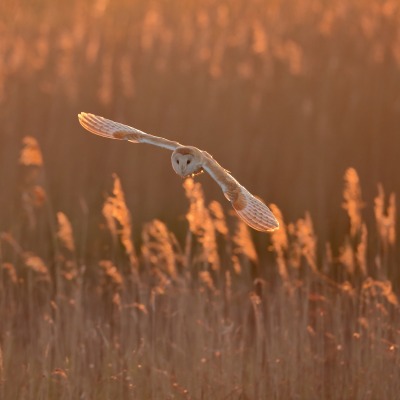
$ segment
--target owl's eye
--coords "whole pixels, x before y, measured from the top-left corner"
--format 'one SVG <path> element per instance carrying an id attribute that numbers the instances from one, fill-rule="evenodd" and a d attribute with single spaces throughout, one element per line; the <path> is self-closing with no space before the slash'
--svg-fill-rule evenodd
<path id="1" fill-rule="evenodd" d="M 188 159 L 187 162 L 187 164 L 190 164 L 191 160 Z"/>
<path id="2" fill-rule="evenodd" d="M 176 162 L 179 166 L 179 159 L 177 159 Z"/>

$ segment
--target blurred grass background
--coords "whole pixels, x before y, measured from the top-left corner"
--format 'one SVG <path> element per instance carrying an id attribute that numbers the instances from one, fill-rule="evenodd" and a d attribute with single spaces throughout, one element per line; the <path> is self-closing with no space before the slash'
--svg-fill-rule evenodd
<path id="1" fill-rule="evenodd" d="M 188 1 L 61 1 L 5 1 L 0 4 L 0 191 L 1 220 L 6 227 L 14 217 L 11 200 L 18 181 L 16 161 L 22 136 L 31 135 L 39 139 L 47 167 L 48 189 L 57 207 L 67 212 L 73 221 L 79 219 L 79 199 L 85 199 L 90 209 L 99 210 L 107 181 L 115 171 L 127 182 L 126 195 L 136 226 L 156 216 L 175 224 L 182 212 L 184 198 L 179 181 L 170 170 L 169 152 L 145 146 L 136 146 L 104 141 L 89 135 L 78 125 L 76 116 L 79 111 L 93 112 L 134 126 L 140 129 L 207 150 L 243 184 L 267 201 L 278 203 L 289 220 L 300 217 L 306 209 L 310 211 L 321 241 L 339 239 L 347 226 L 340 206 L 342 179 L 346 167 L 354 166 L 361 177 L 366 201 L 370 204 L 380 181 L 389 192 L 399 187 L 399 176 L 395 172 L 398 162 L 400 111 L 400 14 L 398 1 L 269 1 L 202 2 Z M 202 177 L 208 198 L 223 201 L 219 188 L 207 178 Z"/>
<path id="2" fill-rule="evenodd" d="M 400 337 L 397 200 L 395 194 L 400 192 L 398 165 L 400 110 L 400 5 L 396 0 L 268 1 L 96 1 L 2 0 L 0 10 L 0 399 L 264 399 L 393 399 L 399 394 Z M 207 175 L 183 183 L 171 170 L 168 150 L 99 139 L 81 129 L 76 118 L 79 111 L 92 112 L 208 151 L 249 190 L 265 199 L 281 222 L 281 229 L 269 235 L 253 232 L 233 215 L 218 186 Z"/>

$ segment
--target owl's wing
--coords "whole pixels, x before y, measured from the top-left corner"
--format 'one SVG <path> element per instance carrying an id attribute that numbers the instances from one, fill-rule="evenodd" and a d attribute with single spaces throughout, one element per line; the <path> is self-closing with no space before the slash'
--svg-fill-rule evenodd
<path id="1" fill-rule="evenodd" d="M 202 152 L 203 155 L 202 166 L 214 179 L 221 187 L 225 196 L 231 203 L 237 213 L 248 225 L 257 230 L 262 231 L 270 231 L 278 228 L 279 224 L 269 208 L 260 200 L 255 197 L 214 160 L 208 153 Z M 164 138 L 153 136 L 129 126 L 102 117 L 87 113 L 82 112 L 78 116 L 80 124 L 87 130 L 97 135 L 109 138 L 126 140 L 135 143 L 146 143 L 173 150 L 183 146 L 180 143 L 168 140 Z"/>
<path id="2" fill-rule="evenodd" d="M 253 195 L 234 178 L 207 153 L 203 152 L 205 157 L 203 167 L 221 187 L 225 196 L 231 203 L 236 212 L 243 221 L 256 230 L 261 231 L 272 231 L 279 228 L 279 223 L 267 205 Z"/>
<path id="3" fill-rule="evenodd" d="M 172 150 L 183 146 L 177 142 L 151 135 L 129 126 L 93 114 L 81 112 L 78 116 L 80 124 L 88 131 L 97 135 L 109 138 L 125 140 L 135 143 L 146 143 Z"/>

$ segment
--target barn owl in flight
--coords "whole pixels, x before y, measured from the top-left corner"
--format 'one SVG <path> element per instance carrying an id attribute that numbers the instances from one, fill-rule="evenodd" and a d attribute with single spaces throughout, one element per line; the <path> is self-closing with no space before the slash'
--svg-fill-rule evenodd
<path id="1" fill-rule="evenodd" d="M 173 168 L 176 173 L 183 178 L 196 175 L 204 171 L 208 172 L 211 176 L 220 186 L 225 196 L 231 203 L 236 212 L 243 221 L 256 230 L 261 231 L 271 231 L 279 228 L 279 223 L 270 210 L 262 201 L 255 197 L 223 168 L 210 154 L 195 147 L 189 146 L 184 146 L 177 142 L 148 134 L 129 126 L 98 116 L 88 113 L 81 112 L 78 116 L 80 124 L 87 130 L 94 134 L 108 138 L 126 140 L 135 143 L 146 143 L 165 148 L 173 151 L 171 159 Z"/>

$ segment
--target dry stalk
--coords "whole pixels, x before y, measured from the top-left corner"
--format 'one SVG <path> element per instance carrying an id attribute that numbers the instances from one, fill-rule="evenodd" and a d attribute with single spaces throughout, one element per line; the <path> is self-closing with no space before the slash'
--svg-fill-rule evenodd
<path id="1" fill-rule="evenodd" d="M 37 218 L 36 211 L 42 207 L 46 200 L 46 193 L 42 184 L 43 176 L 43 159 L 39 144 L 35 138 L 28 136 L 23 138 L 19 161 L 21 168 L 21 195 L 22 205 L 28 220 L 29 227 L 31 230 L 35 228 L 37 224 Z"/>
<path id="2" fill-rule="evenodd" d="M 174 249 L 176 241 L 175 236 L 170 232 L 165 224 L 159 220 L 156 219 L 145 225 L 142 231 L 142 238 L 143 242 L 142 247 L 142 253 L 146 261 L 155 267 L 160 268 L 169 275 L 174 280 L 177 276 L 177 270 L 176 266 L 180 257 L 176 254 Z"/>
<path id="3" fill-rule="evenodd" d="M 239 218 L 232 211 L 232 214 L 235 218 L 235 226 L 234 233 L 232 239 L 234 247 L 233 251 L 235 256 L 243 256 L 255 264 L 258 264 L 258 257 L 251 235 L 250 231 L 247 225 Z"/>
<path id="4" fill-rule="evenodd" d="M 58 225 L 57 236 L 61 243 L 66 249 L 72 253 L 76 252 L 75 251 L 75 246 L 72 227 L 70 222 L 67 216 L 63 212 L 58 212 L 57 217 Z"/>
<path id="5" fill-rule="evenodd" d="M 374 210 L 378 233 L 381 242 L 384 250 L 387 252 L 389 247 L 395 245 L 396 239 L 396 197 L 394 193 L 390 194 L 388 203 L 387 210 L 385 210 L 385 195 L 383 187 L 380 183 L 378 186 L 378 194 L 375 198 L 374 205 Z"/>
<path id="6" fill-rule="evenodd" d="M 360 231 L 362 224 L 362 216 L 361 211 L 364 207 L 364 203 L 362 199 L 359 177 L 355 169 L 353 168 L 348 168 L 345 173 L 344 178 L 345 183 L 344 185 L 343 198 L 344 196 L 343 208 L 347 211 L 350 221 L 350 229 L 351 237 L 355 237 Z"/>
<path id="7" fill-rule="evenodd" d="M 204 194 L 200 183 L 196 182 L 196 184 L 190 177 L 184 181 L 183 186 L 187 197 L 190 203 L 190 207 L 186 217 L 189 224 L 190 232 L 195 235 L 202 248 L 201 254 L 199 254 L 200 260 L 209 264 L 213 270 L 219 270 L 220 266 L 220 263 L 217 246 L 215 230 L 214 224 L 209 211 L 204 203 Z"/>
<path id="8" fill-rule="evenodd" d="M 114 182 L 112 194 L 106 198 L 106 200 L 103 206 L 103 214 L 106 220 L 109 230 L 114 237 L 119 237 L 120 241 L 123 246 L 132 266 L 136 271 L 138 267 L 138 263 L 135 250 L 132 239 L 132 233 L 131 216 L 126 204 L 125 199 L 120 180 L 116 174 L 113 175 Z"/>
<path id="9" fill-rule="evenodd" d="M 276 262 L 277 260 L 279 274 L 285 282 L 288 278 L 288 274 L 286 262 L 286 253 L 288 249 L 288 239 L 286 230 L 286 226 L 283 219 L 283 215 L 277 205 L 271 203 L 270 208 L 277 219 L 279 223 L 279 229 L 272 232 L 271 236 L 272 246 L 276 256 Z"/>

